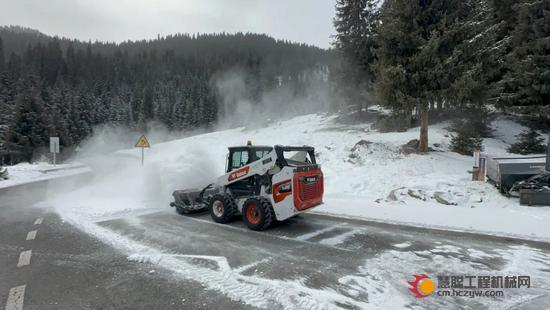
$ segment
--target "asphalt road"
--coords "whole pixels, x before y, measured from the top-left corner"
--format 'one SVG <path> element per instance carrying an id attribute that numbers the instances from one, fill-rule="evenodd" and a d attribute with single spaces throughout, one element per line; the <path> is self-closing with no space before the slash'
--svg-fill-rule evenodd
<path id="1" fill-rule="evenodd" d="M 383 225 L 309 214 L 284 222 L 265 232 L 251 232 L 238 220 L 228 225 L 212 224 L 208 214 L 185 217 L 177 215 L 172 207 L 143 214 L 127 213 L 89 223 L 68 223 L 51 209 L 34 207 L 44 196 L 47 189 L 43 182 L 0 192 L 0 306 L 11 310 L 23 305 L 25 309 L 164 309 L 333 308 L 355 309 L 364 308 L 435 308 L 467 309 L 484 308 L 539 309 L 550 308 L 550 246 L 545 244 Z M 530 288 L 503 289 L 504 297 L 444 297 L 433 294 L 425 298 L 416 298 L 408 289 L 407 281 L 413 280 L 413 274 L 426 274 L 437 283 L 437 276 L 530 276 Z"/>

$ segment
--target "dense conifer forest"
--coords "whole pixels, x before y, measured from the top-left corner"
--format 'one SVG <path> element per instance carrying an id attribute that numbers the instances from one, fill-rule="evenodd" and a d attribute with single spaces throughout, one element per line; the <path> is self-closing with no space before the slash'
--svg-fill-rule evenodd
<path id="1" fill-rule="evenodd" d="M 213 127 L 219 115 L 235 107 L 226 100 L 240 101 L 245 100 L 253 104 L 261 102 L 263 94 L 280 89 L 296 97 L 305 96 L 302 92 L 314 81 L 326 84 L 330 52 L 312 46 L 276 40 L 266 35 L 252 34 L 218 34 L 196 35 L 179 34 L 145 41 L 119 43 L 87 42 L 47 36 L 35 30 L 18 27 L 2 27 L 0 31 L 0 156 L 5 164 L 31 160 L 45 151 L 50 136 L 59 136 L 63 150 L 69 150 L 90 135 L 94 126 L 112 124 L 142 130 L 151 122 L 161 123 L 169 130 L 183 130 Z M 227 84 L 219 81 L 227 78 L 228 72 L 238 72 L 239 85 Z M 237 86 L 241 88 L 238 95 L 226 98 L 222 91 L 230 91 Z"/>

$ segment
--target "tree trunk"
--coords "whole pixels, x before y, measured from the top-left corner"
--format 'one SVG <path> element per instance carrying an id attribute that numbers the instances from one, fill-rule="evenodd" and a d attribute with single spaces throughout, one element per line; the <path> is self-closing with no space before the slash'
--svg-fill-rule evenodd
<path id="1" fill-rule="evenodd" d="M 428 151 L 428 111 L 427 107 L 424 103 L 421 107 L 420 120 L 421 125 L 420 132 L 420 136 L 419 151 L 423 153 Z"/>

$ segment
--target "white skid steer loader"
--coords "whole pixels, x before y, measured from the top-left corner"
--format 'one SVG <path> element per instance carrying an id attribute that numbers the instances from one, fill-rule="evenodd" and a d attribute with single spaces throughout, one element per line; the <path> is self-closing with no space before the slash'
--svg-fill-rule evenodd
<path id="1" fill-rule="evenodd" d="M 251 230 L 264 230 L 270 227 L 275 220 L 282 221 L 317 206 L 322 204 L 324 188 L 323 174 L 320 167 L 316 162 L 314 148 L 309 146 L 252 146 L 250 142 L 245 146 L 229 147 L 228 159 L 226 165 L 226 174 L 220 177 L 213 183 L 201 189 L 176 190 L 173 194 L 175 201 L 170 204 L 181 215 L 209 211 L 213 220 L 219 223 L 226 223 L 232 220 L 237 215 L 241 214 L 244 222 Z"/>

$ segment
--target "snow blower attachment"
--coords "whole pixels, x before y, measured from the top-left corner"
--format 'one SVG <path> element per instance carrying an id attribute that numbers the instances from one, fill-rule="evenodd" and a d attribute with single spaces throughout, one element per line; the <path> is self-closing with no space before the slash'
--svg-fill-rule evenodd
<path id="1" fill-rule="evenodd" d="M 246 146 L 230 147 L 226 167 L 226 174 L 220 177 L 213 183 L 202 189 L 196 189 L 176 190 L 173 194 L 175 201 L 170 204 L 180 214 L 188 214 L 209 211 L 213 220 L 219 223 L 227 223 L 240 214 L 249 228 L 255 230 L 263 230 L 268 228 L 275 220 L 282 221 L 321 204 L 324 190 L 323 176 L 320 166 L 316 164 L 314 148 L 309 146 L 254 146 L 247 142 Z"/>

